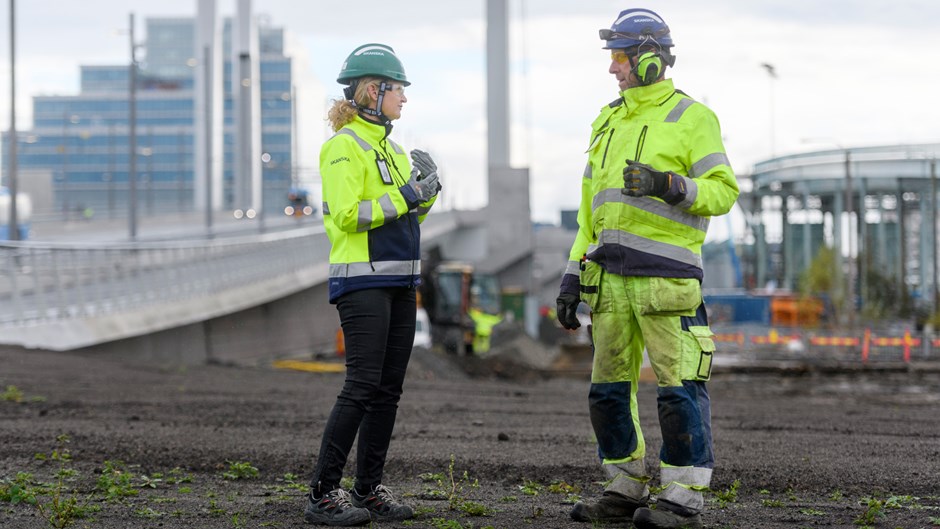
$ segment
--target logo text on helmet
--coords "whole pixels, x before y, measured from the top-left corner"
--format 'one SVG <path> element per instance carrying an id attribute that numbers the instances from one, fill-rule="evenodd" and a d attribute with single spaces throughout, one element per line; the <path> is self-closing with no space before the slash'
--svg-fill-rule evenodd
<path id="1" fill-rule="evenodd" d="M 633 16 L 645 16 L 650 18 L 646 20 L 638 20 L 641 21 L 652 21 L 664 24 L 664 21 L 652 12 L 646 11 L 636 10 L 638 11 L 631 11 L 625 14 L 619 18 L 614 22 L 614 26 L 615 25 L 619 24 Z"/>
<path id="2" fill-rule="evenodd" d="M 373 46 L 367 46 L 355 51 L 353 55 L 383 55 L 387 53 L 394 55 L 394 53 L 388 47 L 377 45 Z"/>

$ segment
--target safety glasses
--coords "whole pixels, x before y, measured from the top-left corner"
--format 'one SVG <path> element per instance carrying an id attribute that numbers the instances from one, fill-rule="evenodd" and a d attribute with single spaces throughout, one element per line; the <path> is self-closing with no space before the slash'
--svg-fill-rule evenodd
<path id="1" fill-rule="evenodd" d="M 616 62 L 620 64 L 627 63 L 630 59 L 630 55 L 623 50 L 615 49 L 611 51 L 611 59 Z"/>
<path id="2" fill-rule="evenodd" d="M 388 92 L 392 92 L 399 96 L 404 96 L 405 92 L 405 86 L 400 83 L 391 83 L 387 85 L 386 90 Z"/>

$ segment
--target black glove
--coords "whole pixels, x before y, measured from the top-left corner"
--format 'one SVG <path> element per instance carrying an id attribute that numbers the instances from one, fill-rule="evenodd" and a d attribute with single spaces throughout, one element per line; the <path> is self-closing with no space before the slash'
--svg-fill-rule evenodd
<path id="1" fill-rule="evenodd" d="M 576 329 L 580 327 L 580 322 L 577 317 L 576 312 L 581 299 L 578 295 L 569 293 L 561 293 L 556 300 L 557 312 L 557 319 L 564 328 L 570 330 Z"/>
<path id="2" fill-rule="evenodd" d="M 623 169 L 624 187 L 622 194 L 637 197 L 650 195 L 658 197 L 663 197 L 670 189 L 672 181 L 672 173 L 659 171 L 648 165 L 633 161 L 627 160 L 627 166 Z"/>
<path id="3" fill-rule="evenodd" d="M 436 164 L 428 153 L 421 150 L 415 149 L 410 152 L 413 168 L 418 170 L 419 174 L 417 180 L 420 181 L 433 177 L 436 183 L 432 195 L 437 195 L 442 187 L 439 181 Z"/>

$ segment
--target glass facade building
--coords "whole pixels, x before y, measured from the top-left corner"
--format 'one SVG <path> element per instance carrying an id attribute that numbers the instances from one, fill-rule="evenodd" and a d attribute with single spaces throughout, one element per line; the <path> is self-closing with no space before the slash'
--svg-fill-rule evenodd
<path id="1" fill-rule="evenodd" d="M 21 169 L 43 169 L 52 173 L 53 204 L 37 204 L 37 214 L 54 212 L 72 216 L 91 213 L 118 216 L 126 214 L 129 195 L 130 65 L 104 66 L 81 66 L 80 94 L 68 96 L 37 96 L 33 98 L 33 129 L 18 131 L 18 164 Z M 143 215 L 195 210 L 193 202 L 194 142 L 205 139 L 195 138 L 194 70 L 199 61 L 195 59 L 195 20 L 191 18 L 158 18 L 146 20 L 146 41 L 141 48 L 136 86 L 137 210 Z M 294 128 L 292 62 L 283 52 L 283 29 L 266 26 L 262 19 L 258 24 L 260 72 L 262 177 L 263 208 L 268 215 L 282 211 L 295 175 L 293 145 Z M 223 209 L 231 207 L 233 190 L 235 132 L 231 75 L 231 19 L 223 22 L 222 53 L 224 66 Z M 8 152 L 9 132 L 3 133 L 3 152 Z"/>

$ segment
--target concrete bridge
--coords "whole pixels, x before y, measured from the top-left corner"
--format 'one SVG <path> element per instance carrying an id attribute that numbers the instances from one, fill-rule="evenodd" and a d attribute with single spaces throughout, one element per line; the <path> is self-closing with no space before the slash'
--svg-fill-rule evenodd
<path id="1" fill-rule="evenodd" d="M 339 323 L 335 308 L 328 304 L 327 286 L 329 243 L 321 223 L 314 221 L 279 231 L 167 241 L 9 242 L 0 243 L 0 344 L 51 350 L 93 349 L 102 354 L 123 354 L 132 349 L 139 357 L 165 364 L 216 362 L 258 362 L 277 357 L 334 351 Z M 422 250 L 435 249 L 446 258 L 464 260 L 501 275 L 504 285 L 518 285 L 531 289 L 532 243 L 506 245 L 497 259 L 488 259 L 487 213 L 482 211 L 443 211 L 429 215 L 422 227 Z M 559 258 L 554 273 L 545 275 L 552 288 L 565 263 Z"/>

